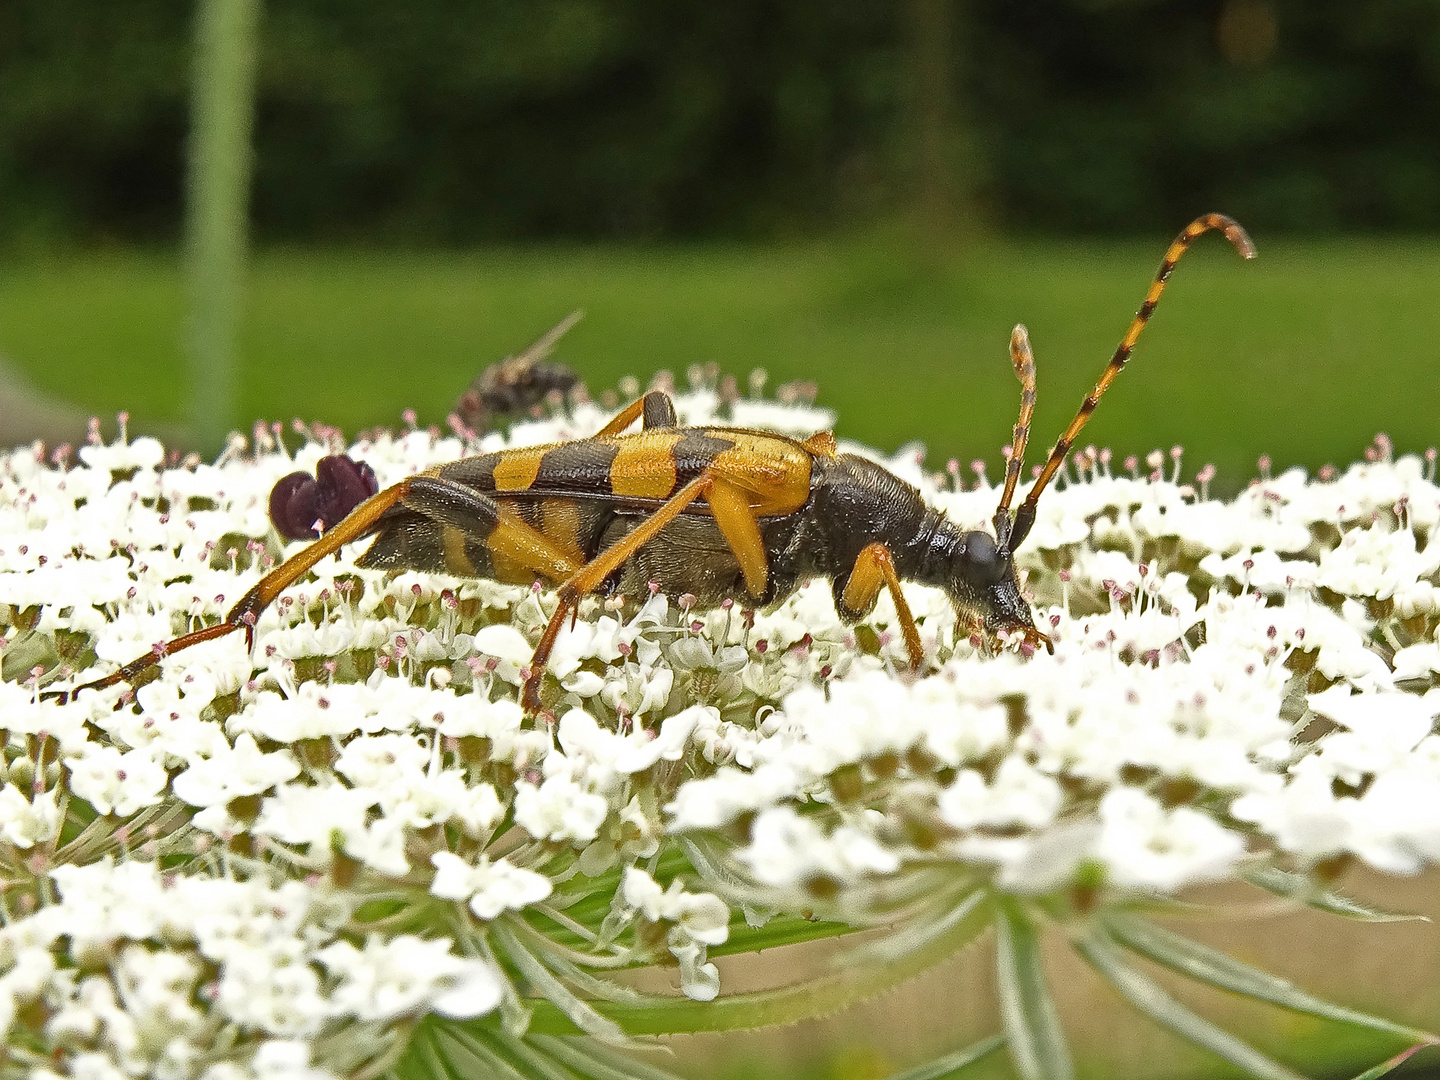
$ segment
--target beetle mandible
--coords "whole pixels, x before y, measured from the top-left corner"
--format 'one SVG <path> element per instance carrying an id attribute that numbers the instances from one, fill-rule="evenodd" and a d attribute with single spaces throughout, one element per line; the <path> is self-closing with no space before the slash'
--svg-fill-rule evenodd
<path id="1" fill-rule="evenodd" d="M 905 579 L 945 589 L 962 624 L 992 640 L 1003 635 L 1050 647 L 1021 592 L 1013 555 L 1034 525 L 1037 501 L 1134 347 L 1178 261 L 1196 237 L 1219 229 L 1244 258 L 1254 257 L 1254 246 L 1238 222 L 1210 213 L 1191 222 L 1171 243 L 1141 306 L 1100 378 L 1054 446 L 1022 504 L 1010 515 L 1036 397 L 1034 360 L 1023 324 L 1012 332 L 1009 352 L 1023 391 L 1005 481 L 990 531 L 964 531 L 923 501 L 918 491 L 870 460 L 838 452 L 832 433 L 820 432 L 803 441 L 748 429 L 679 427 L 670 397 L 655 389 L 626 406 L 595 437 L 462 458 L 375 492 L 372 475 L 346 457 L 326 458 L 306 496 L 325 506 L 332 526 L 315 542 L 266 574 L 218 623 L 170 641 L 82 689 L 99 689 L 134 680 L 175 652 L 243 629 L 251 647 L 257 618 L 281 593 L 345 543 L 375 537 L 358 566 L 440 572 L 526 584 L 539 580 L 555 585 L 558 603 L 533 655 L 523 693 L 526 710 L 538 713 L 544 667 L 567 618 L 574 620 L 581 598 L 595 592 L 639 594 L 652 582 L 669 594 L 689 593 L 709 607 L 731 597 L 753 606 L 777 604 L 810 578 L 829 578 L 838 614 L 849 623 L 865 618 L 886 588 L 896 608 L 913 668 L 923 661 L 922 641 L 899 584 Z M 296 491 L 294 478 L 285 478 L 271 500 L 276 526 L 293 539 L 309 534 L 310 521 L 285 507 Z"/>

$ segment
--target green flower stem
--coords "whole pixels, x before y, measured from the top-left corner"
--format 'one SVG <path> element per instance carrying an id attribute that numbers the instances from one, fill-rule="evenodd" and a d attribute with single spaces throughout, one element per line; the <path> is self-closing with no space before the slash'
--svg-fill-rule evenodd
<path id="1" fill-rule="evenodd" d="M 1412 1046 L 1356 1076 L 1353 1080 L 1376 1080 L 1402 1065 L 1414 1054 L 1432 1044 L 1423 1043 Z"/>
<path id="2" fill-rule="evenodd" d="M 733 923 L 731 937 L 726 942 L 708 949 L 708 957 L 732 955 L 852 934 L 863 928 L 833 921 L 811 921 L 795 916 L 776 916 L 758 932 L 745 927 L 746 932 L 737 932 Z"/>
<path id="3" fill-rule="evenodd" d="M 1389 922 L 1424 921 L 1424 916 L 1380 911 L 1324 888 L 1305 874 L 1291 872 L 1268 866 L 1254 866 L 1243 870 L 1241 876 L 1252 885 L 1282 897 L 1328 913 L 1363 922 Z"/>
<path id="4" fill-rule="evenodd" d="M 1074 940 L 1075 948 L 1086 961 L 1130 1003 L 1154 1021 L 1215 1054 L 1258 1080 L 1303 1080 L 1299 1075 L 1190 1010 L 1124 959 L 1123 955 L 1103 932 L 1098 931 Z"/>
<path id="5" fill-rule="evenodd" d="M 946 934 L 936 939 L 931 948 L 912 952 L 883 967 L 840 966 L 835 972 L 800 984 L 760 992 L 723 996 L 707 1003 L 675 997 L 652 996 L 652 1003 L 641 1006 L 610 1002 L 593 1002 L 593 1010 L 617 1023 L 630 1036 L 749 1030 L 831 1014 L 887 991 L 943 961 L 976 938 L 988 927 L 993 913 L 990 904 L 978 904 L 973 912 Z M 531 1032 L 538 1034 L 569 1035 L 580 1031 L 550 1000 L 525 999 L 532 1012 Z"/>
<path id="6" fill-rule="evenodd" d="M 1055 1006 L 1045 982 L 1037 927 L 1019 899 L 1005 896 L 999 900 L 997 918 L 997 978 L 1001 1011 L 1012 1059 L 1023 1080 L 1072 1080 L 1073 1067 Z"/>
<path id="7" fill-rule="evenodd" d="M 624 1031 L 616 1023 L 600 1014 L 595 1007 L 576 996 L 541 961 L 524 946 L 512 928 L 500 921 L 490 927 L 493 937 L 506 956 L 529 982 L 544 995 L 544 1000 L 579 1031 L 611 1042 L 623 1040 Z"/>
<path id="8" fill-rule="evenodd" d="M 234 353 L 247 244 L 256 50 L 262 0 L 199 0 L 196 13 L 195 51 L 185 227 L 190 300 L 191 405 L 195 436 L 207 450 L 219 446 L 232 419 L 235 396 Z"/>
<path id="9" fill-rule="evenodd" d="M 592 1040 L 581 1040 L 574 1037 L 537 1036 L 532 1041 L 547 1052 L 551 1057 L 579 1075 L 591 1077 L 595 1080 L 677 1080 L 675 1074 L 611 1049 Z"/>
<path id="10" fill-rule="evenodd" d="M 1432 1033 L 1330 1003 L 1306 993 L 1284 980 L 1241 963 L 1221 953 L 1143 919 L 1116 916 L 1105 920 L 1106 930 L 1115 941 L 1129 949 L 1188 977 L 1225 990 L 1266 1001 L 1296 1011 L 1395 1034 L 1419 1044 L 1440 1044 L 1440 1037 Z"/>
<path id="11" fill-rule="evenodd" d="M 1004 1034 L 997 1033 L 960 1050 L 916 1067 L 889 1076 L 885 1080 L 940 1080 L 953 1074 L 984 1058 L 1004 1045 L 1006 1041 Z"/>

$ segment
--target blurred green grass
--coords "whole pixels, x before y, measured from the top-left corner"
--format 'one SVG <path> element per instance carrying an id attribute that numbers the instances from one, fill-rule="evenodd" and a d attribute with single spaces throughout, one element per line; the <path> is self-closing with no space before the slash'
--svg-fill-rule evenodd
<path id="1" fill-rule="evenodd" d="M 598 390 L 627 372 L 641 376 L 712 360 L 739 376 L 760 365 L 777 381 L 802 378 L 819 382 L 821 403 L 839 410 L 841 434 L 890 449 L 916 438 L 928 443 L 936 468 L 949 456 L 997 458 L 1014 418 L 1017 390 L 1005 352 L 1012 323 L 1027 322 L 1037 354 L 1040 390 L 1032 456 L 1053 440 L 1103 366 L 1147 286 L 1165 243 L 983 242 L 945 251 L 874 236 L 788 246 L 552 247 L 431 254 L 272 249 L 255 258 L 241 340 L 243 366 L 237 427 L 258 417 L 323 419 L 347 429 L 396 421 L 403 407 L 415 406 L 424 422 L 440 422 L 461 389 L 484 365 L 521 348 L 577 306 L 588 313 L 556 351 Z M 1440 442 L 1440 373 L 1435 343 L 1440 336 L 1440 241 L 1375 239 L 1268 242 L 1261 236 L 1261 258 L 1246 264 L 1215 237 L 1205 237 L 1180 267 L 1134 359 L 1082 438 L 1127 453 L 1183 444 L 1189 471 L 1214 460 L 1232 488 L 1253 474 L 1256 455 L 1268 451 L 1279 465 L 1352 461 L 1379 429 L 1406 451 Z M 127 407 L 139 423 L 183 418 L 182 286 L 172 252 L 110 251 L 9 260 L 0 274 L 0 354 L 42 386 L 102 415 Z"/>

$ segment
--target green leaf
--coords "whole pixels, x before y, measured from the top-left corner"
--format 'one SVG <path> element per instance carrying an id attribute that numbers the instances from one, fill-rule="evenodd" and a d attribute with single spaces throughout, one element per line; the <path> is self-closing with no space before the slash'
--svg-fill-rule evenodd
<path id="1" fill-rule="evenodd" d="M 431 1051 L 427 1056 L 431 1062 L 439 1064 L 446 1070 L 440 1075 L 458 1080 L 469 1080 L 477 1076 L 495 1077 L 499 1080 L 531 1080 L 512 1063 L 486 1045 L 483 1040 L 468 1032 L 453 1030 L 437 1029 L 430 1036 Z"/>
<path id="2" fill-rule="evenodd" d="M 743 918 L 735 918 L 730 925 L 730 935 L 725 943 L 707 948 L 709 957 L 755 952 L 786 945 L 846 935 L 865 929 L 840 922 L 825 920 L 808 920 L 798 916 L 781 916 L 770 920 L 762 927 L 750 927 L 744 923 Z"/>
<path id="3" fill-rule="evenodd" d="M 497 1044 L 516 1065 L 527 1080 L 575 1080 L 574 1074 L 563 1064 L 525 1038 L 509 1034 L 503 1030 L 493 1031 L 482 1032 L 493 1044 Z M 482 1033 L 457 1032 L 456 1037 L 473 1037 Z M 581 1076 L 593 1075 L 582 1070 Z"/>
<path id="4" fill-rule="evenodd" d="M 1262 1000 L 1303 1013 L 1360 1025 L 1423 1043 L 1440 1042 L 1434 1034 L 1324 1001 L 1309 994 L 1282 979 L 1244 964 L 1224 954 L 1148 921 L 1139 918 L 1116 916 L 1104 921 L 1108 933 L 1123 946 L 1180 973 L 1219 988 Z"/>
<path id="5" fill-rule="evenodd" d="M 722 996 L 710 1002 L 697 1002 L 681 997 L 652 997 L 653 1004 L 638 1006 L 621 1002 L 598 1001 L 578 1004 L 618 1024 L 625 1034 L 632 1036 L 743 1030 L 789 1023 L 808 1018 L 827 1015 L 884 992 L 939 963 L 979 935 L 988 926 L 989 906 L 981 904 L 946 934 L 934 940 L 930 946 L 897 959 L 893 964 L 861 968 L 843 968 L 805 982 L 768 991 Z M 538 1034 L 575 1035 L 579 1029 L 560 1004 L 532 997 L 524 1002 L 533 1009 L 531 1031 Z"/>
<path id="6" fill-rule="evenodd" d="M 939 938 L 973 914 L 978 906 L 987 899 L 987 893 L 978 887 L 971 891 L 941 895 L 930 908 L 894 929 L 889 935 L 854 947 L 837 959 L 838 963 L 856 965 L 889 964 L 908 952 L 928 948 L 931 941 Z"/>
<path id="7" fill-rule="evenodd" d="M 651 1004 L 658 996 L 643 992 L 611 979 L 596 975 L 561 955 L 552 953 L 546 957 L 547 966 L 567 983 L 574 991 L 587 997 L 639 1005 Z"/>
<path id="8" fill-rule="evenodd" d="M 1003 1033 L 997 1033 L 960 1050 L 919 1066 L 890 1075 L 886 1080 L 937 1080 L 955 1073 L 1002 1047 L 1006 1041 Z"/>
<path id="9" fill-rule="evenodd" d="M 1072 1080 L 1073 1068 L 1055 1007 L 1044 980 L 1037 930 L 1018 900 L 1005 896 L 997 902 L 997 976 L 1001 1012 L 1012 1060 L 1024 1080 Z"/>
<path id="10" fill-rule="evenodd" d="M 1301 1080 L 1300 1076 L 1187 1008 L 1125 960 L 1122 953 L 1099 931 L 1075 941 L 1075 948 L 1099 974 L 1133 1005 L 1156 1022 L 1215 1054 L 1260 1080 Z"/>
<path id="11" fill-rule="evenodd" d="M 1241 876 L 1251 884 L 1279 896 L 1297 901 L 1326 912 L 1359 921 L 1374 922 L 1428 921 L 1427 917 L 1421 915 L 1385 912 L 1370 908 L 1342 895 L 1320 887 L 1306 875 L 1266 866 L 1258 866 L 1245 869 Z"/>
<path id="12" fill-rule="evenodd" d="M 617 1024 L 598 1013 L 592 1005 L 580 999 L 570 990 L 533 954 L 520 941 L 516 933 L 501 920 L 492 924 L 491 931 L 496 943 L 525 978 L 553 1006 L 563 1011 L 565 1016 L 576 1028 L 595 1037 L 615 1041 L 623 1040 L 624 1034 Z"/>
<path id="13" fill-rule="evenodd" d="M 503 1063 L 497 1063 L 502 1067 L 498 1069 L 488 1056 L 478 1059 L 472 1054 L 465 1053 L 466 1062 L 459 1063 L 443 1052 L 438 1039 L 431 1034 L 421 1039 L 418 1035 L 415 1041 L 416 1051 L 413 1055 L 408 1055 L 400 1074 L 407 1077 L 413 1076 L 430 1080 L 463 1080 L 468 1075 L 492 1075 L 504 1077 Z M 465 1065 L 471 1066 L 467 1071 Z"/>
<path id="14" fill-rule="evenodd" d="M 1389 1059 L 1358 1075 L 1354 1080 L 1376 1080 L 1400 1066 L 1419 1050 L 1424 1049 L 1432 1043 L 1422 1043 L 1410 1047 Z"/>
<path id="15" fill-rule="evenodd" d="M 572 1036 L 538 1036 L 531 1036 L 531 1041 L 570 1069 L 594 1080 L 681 1080 L 676 1075 L 645 1062 L 633 1058 L 593 1040 Z"/>
<path id="16" fill-rule="evenodd" d="M 404 1058 L 389 1072 L 389 1080 L 478 1080 L 483 1077 L 499 1080 L 660 1080 L 681 1080 L 675 1075 L 586 1036 L 515 1036 L 501 1029 L 491 1017 L 459 1024 L 431 1018 L 419 1026 Z"/>

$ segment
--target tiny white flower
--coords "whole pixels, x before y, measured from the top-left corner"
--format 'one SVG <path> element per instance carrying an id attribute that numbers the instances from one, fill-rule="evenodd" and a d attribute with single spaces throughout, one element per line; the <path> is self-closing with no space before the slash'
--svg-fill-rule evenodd
<path id="1" fill-rule="evenodd" d="M 1440 674 L 1440 643 L 1429 641 L 1410 645 L 1396 650 L 1391 661 L 1396 681 L 1424 679 L 1432 679 L 1436 674 Z"/>
<path id="2" fill-rule="evenodd" d="M 1102 798 L 1099 811 L 1101 828 L 1095 851 L 1107 866 L 1111 879 L 1120 886 L 1172 892 L 1186 884 L 1225 877 L 1246 851 L 1243 839 L 1203 813 L 1184 806 L 1167 811 L 1159 802 L 1138 789 L 1121 787 L 1111 790 Z"/>
<path id="3" fill-rule="evenodd" d="M 35 793 L 29 800 L 11 783 L 0 789 L 0 836 L 22 850 L 33 847 L 37 843 L 45 843 L 58 837 L 63 822 L 56 799 L 57 788 Z"/>
<path id="4" fill-rule="evenodd" d="M 363 832 L 348 839 L 345 848 L 347 854 L 365 863 L 380 874 L 391 877 L 401 877 L 411 869 L 405 853 L 405 825 L 401 822 L 382 817 L 370 823 Z"/>
<path id="5" fill-rule="evenodd" d="M 649 922 L 669 921 L 676 923 L 688 938 L 706 945 L 721 944 L 728 939 L 729 909 L 714 893 L 689 893 L 678 878 L 665 890 L 644 870 L 634 866 L 627 868 L 622 879 L 622 894 L 626 903 Z"/>
<path id="6" fill-rule="evenodd" d="M 430 1008 L 437 1014 L 452 1019 L 471 1019 L 488 1014 L 496 1009 L 502 1000 L 504 989 L 501 978 L 490 964 L 476 959 L 461 959 L 450 974 L 448 987 L 441 989 L 431 997 Z"/>
<path id="7" fill-rule="evenodd" d="M 718 969 L 713 962 L 704 962 L 706 951 L 704 945 L 694 940 L 686 940 L 671 946 L 671 951 L 679 962 L 681 978 L 681 988 L 686 997 L 698 1001 L 712 1001 L 718 996 L 720 985 Z"/>
<path id="8" fill-rule="evenodd" d="M 520 671 L 528 666 L 534 652 L 534 647 L 515 627 L 505 624 L 494 624 L 477 630 L 474 639 L 474 650 L 482 656 L 494 658 L 500 662 L 494 672 L 505 681 L 517 684 L 521 681 Z"/>
<path id="9" fill-rule="evenodd" d="M 1063 800 L 1061 789 L 1053 778 L 1042 773 L 1017 756 L 1009 756 L 1001 763 L 991 783 L 987 784 L 981 774 L 972 769 L 961 770 L 955 782 L 940 793 L 938 805 L 941 818 L 957 829 L 970 829 L 979 826 L 1000 826 L 1021 825 L 1036 828 L 1046 825 L 1053 819 Z"/>
<path id="10" fill-rule="evenodd" d="M 524 781 L 517 783 L 514 807 L 515 821 L 537 839 L 586 842 L 593 840 L 609 813 L 609 805 L 605 797 L 588 791 L 567 775 L 551 775 L 539 786 Z"/>
<path id="11" fill-rule="evenodd" d="M 310 845 L 312 856 L 329 850 L 337 843 L 343 851 L 352 842 L 360 840 L 365 835 L 369 808 L 376 800 L 374 793 L 350 788 L 337 783 L 315 784 L 282 784 L 262 803 L 261 812 L 253 827 L 253 832 L 293 844 Z"/>
<path id="12" fill-rule="evenodd" d="M 308 1041 L 299 1039 L 284 1039 L 270 1038 L 261 1043 L 251 1060 L 250 1066 L 258 1080 L 329 1080 L 331 1073 L 311 1066 L 311 1047 Z"/>
<path id="13" fill-rule="evenodd" d="M 397 771 L 409 770 L 422 771 L 429 760 L 430 752 L 415 736 L 406 734 L 388 734 L 359 737 L 349 742 L 335 761 L 334 769 L 358 787 L 379 787 L 392 778 Z"/>
<path id="14" fill-rule="evenodd" d="M 162 800 L 169 776 L 153 758 L 148 750 L 138 749 L 122 753 L 114 747 L 88 744 L 83 753 L 65 759 L 70 775 L 70 786 L 75 795 L 88 801 L 98 814 L 113 814 L 124 817 Z"/>
<path id="15" fill-rule="evenodd" d="M 262 793 L 297 776 L 301 768 L 289 750 L 261 753 L 252 735 L 246 733 L 239 736 L 232 747 L 228 747 L 210 757 L 194 761 L 174 779 L 172 787 L 176 795 L 195 806 L 206 807 L 224 804 L 237 797 Z"/>
<path id="16" fill-rule="evenodd" d="M 1440 861 L 1440 783 L 1434 773 L 1424 769 L 1399 767 L 1377 777 L 1372 785 L 1359 797 L 1344 804 L 1349 824 L 1347 848 L 1371 865 L 1390 873 L 1413 874 L 1426 864 Z"/>
<path id="17" fill-rule="evenodd" d="M 387 1021 L 406 1015 L 421 1015 L 442 999 L 449 1008 L 467 1016 L 481 1015 L 498 1005 L 501 995 L 499 980 L 487 965 L 453 955 L 449 939 L 426 940 L 406 933 L 388 941 L 372 934 L 361 951 L 345 941 L 336 942 L 317 952 L 317 958 L 340 983 L 330 994 L 332 1008 L 359 1019 Z"/>
<path id="18" fill-rule="evenodd" d="M 119 441 L 109 444 L 88 444 L 79 448 L 78 457 L 89 469 L 106 476 L 119 472 L 127 472 L 138 469 L 152 470 L 164 460 L 164 447 L 156 438 L 143 436 L 124 442 Z"/>
<path id="19" fill-rule="evenodd" d="M 784 887 L 802 884 L 813 878 L 824 877 L 843 884 L 855 882 L 873 874 L 895 873 L 900 864 L 900 855 L 884 847 L 863 829 L 845 825 L 828 835 L 813 821 L 798 814 L 787 805 L 764 810 L 756 819 L 752 828 L 750 844 L 737 854 L 762 884 Z"/>
<path id="20" fill-rule="evenodd" d="M 637 858 L 648 859 L 658 851 L 663 830 L 661 823 L 652 816 L 653 807 L 648 808 L 636 794 L 615 817 L 608 819 L 597 838 L 582 851 L 577 864 L 581 873 L 594 878 L 617 863 L 630 861 Z"/>
<path id="21" fill-rule="evenodd" d="M 237 1023 L 258 1028 L 271 1034 L 289 1038 L 310 1036 L 318 1031 L 332 1009 L 321 994 L 319 974 L 304 961 L 304 951 L 298 942 L 234 949 L 226 959 L 219 978 L 215 1003 L 222 1013 Z"/>
<path id="22" fill-rule="evenodd" d="M 1406 693 L 1376 692 L 1352 695 L 1348 687 L 1341 685 L 1308 697 L 1311 710 L 1346 727 L 1347 731 L 1333 733 L 1323 739 L 1320 748 L 1322 759 L 1349 783 L 1357 783 L 1362 775 L 1379 773 L 1402 760 L 1431 730 L 1436 716 L 1440 714 L 1440 693 L 1432 692 L 1423 697 Z"/>
<path id="23" fill-rule="evenodd" d="M 437 872 L 430 889 L 432 894 L 448 899 L 467 900 L 470 908 L 480 919 L 491 920 L 506 910 L 517 910 L 546 899 L 554 888 L 546 876 L 513 865 L 503 858 L 492 861 L 482 854 L 473 865 L 448 852 L 437 852 L 431 860 Z"/>

